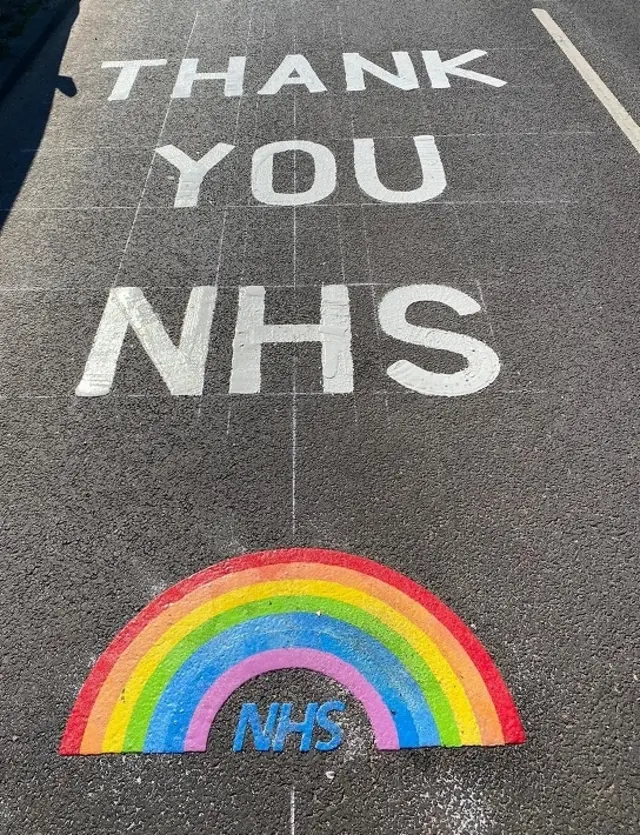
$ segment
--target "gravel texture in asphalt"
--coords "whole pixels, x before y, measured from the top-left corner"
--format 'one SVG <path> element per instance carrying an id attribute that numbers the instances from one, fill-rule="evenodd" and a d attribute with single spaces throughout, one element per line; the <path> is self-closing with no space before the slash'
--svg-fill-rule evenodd
<path id="1" fill-rule="evenodd" d="M 330 1 L 84 0 L 67 18 L 0 109 L 0 538 L 4 566 L 0 592 L 0 830 L 21 835 L 201 834 L 234 835 L 463 835 L 629 835 L 640 828 L 638 748 L 638 464 L 640 157 L 523 0 Z M 513 696 L 527 733 L 526 745 L 504 747 L 377 752 L 363 706 L 333 680 L 305 670 L 271 672 L 244 684 L 222 708 L 204 754 L 59 756 L 58 744 L 79 689 L 110 640 L 153 598 L 189 575 L 237 554 L 295 546 L 331 548 L 368 557 L 413 578 L 452 608 L 490 652 Z M 640 121 L 640 13 L 632 3 L 541 2 L 636 121 Z M 294 702 L 294 706 L 344 700 L 344 741 L 335 751 L 231 751 L 242 703 Z M 392 52 L 406 53 L 418 81 L 407 90 L 365 71 L 364 90 L 346 89 L 344 53 L 356 53 L 397 75 Z M 224 79 L 198 79 L 188 97 L 172 97 L 183 59 L 199 59 L 198 73 L 223 72 L 231 56 L 246 56 L 242 95 L 224 95 Z M 216 298 L 203 363 L 174 346 L 195 345 L 203 324 L 182 326 L 193 288 L 215 288 Z M 182 205 L 176 205 L 181 171 L 160 149 L 172 145 L 197 162 L 221 142 L 234 147 L 199 182 L 182 175 Z M 259 93 L 287 55 L 303 55 L 325 91 L 289 82 L 273 95 Z M 507 82 L 499 87 L 472 76 L 427 72 L 422 50 L 450 59 L 482 49 L 461 68 Z M 396 198 L 372 195 L 371 176 L 357 175 L 354 150 L 362 138 L 374 141 L 378 179 Z M 264 145 L 311 142 L 326 162 L 314 171 L 307 145 L 276 155 L 271 176 Z M 113 61 L 164 61 L 141 69 L 129 90 Z M 335 187 L 313 203 L 290 199 L 330 179 L 335 161 Z M 265 321 L 238 326 L 239 309 L 255 313 L 262 292 Z M 433 194 L 415 203 L 396 196 L 421 187 L 431 177 Z M 434 137 L 422 173 L 415 137 Z M 132 317 L 119 353 L 117 317 Z M 326 303 L 333 286 L 342 301 Z"/>

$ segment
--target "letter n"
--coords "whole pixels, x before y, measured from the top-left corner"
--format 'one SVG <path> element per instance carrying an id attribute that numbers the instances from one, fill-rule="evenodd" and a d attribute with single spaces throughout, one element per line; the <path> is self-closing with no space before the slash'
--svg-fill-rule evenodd
<path id="1" fill-rule="evenodd" d="M 255 749 L 259 751 L 269 751 L 280 706 L 277 702 L 270 705 L 266 719 L 263 725 L 256 703 L 244 703 L 241 709 L 233 744 L 233 752 L 239 752 L 243 750 L 247 731 L 250 731 L 253 737 Z"/>
<path id="2" fill-rule="evenodd" d="M 130 326 L 173 396 L 202 395 L 205 365 L 207 357 L 211 327 L 216 298 L 216 288 L 212 286 L 193 287 L 187 306 L 178 347 L 173 344 L 160 320 L 138 287 L 117 287 L 111 289 L 81 380 L 75 391 L 77 396 L 86 397 L 106 395 L 111 390 L 127 330 Z"/>

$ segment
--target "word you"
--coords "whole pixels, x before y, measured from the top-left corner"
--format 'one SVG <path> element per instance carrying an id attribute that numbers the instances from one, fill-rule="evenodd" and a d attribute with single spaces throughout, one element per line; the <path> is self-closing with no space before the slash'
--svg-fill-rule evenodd
<path id="1" fill-rule="evenodd" d="M 265 721 L 261 719 L 257 705 L 253 703 L 244 703 L 241 709 L 233 743 L 233 752 L 242 752 L 248 734 L 252 737 L 255 750 L 262 752 L 268 751 L 281 752 L 285 749 L 286 740 L 291 735 L 300 735 L 299 751 L 308 752 L 312 746 L 318 751 L 325 752 L 335 750 L 343 741 L 343 729 L 329 715 L 335 712 L 342 712 L 346 709 L 344 703 L 339 701 L 331 701 L 321 704 L 309 702 L 302 721 L 295 721 L 291 718 L 293 709 L 293 703 L 271 703 Z M 329 735 L 328 739 L 317 739 L 313 745 L 315 726 Z"/>
<path id="2" fill-rule="evenodd" d="M 254 198 L 265 205 L 292 207 L 316 203 L 328 197 L 334 192 L 337 182 L 337 167 L 335 157 L 329 148 L 316 142 L 297 140 L 273 142 L 260 147 L 253 154 L 251 173 L 251 188 Z M 447 183 L 444 168 L 433 136 L 425 135 L 413 137 L 421 169 L 422 181 L 418 187 L 407 190 L 394 190 L 387 187 L 380 181 L 376 165 L 374 139 L 370 138 L 353 138 L 354 151 L 353 162 L 356 181 L 366 195 L 382 203 L 395 204 L 412 204 L 431 200 L 443 193 Z M 225 143 L 219 143 L 199 160 L 195 160 L 172 144 L 156 149 L 157 153 L 180 171 L 174 204 L 175 208 L 197 207 L 201 187 L 205 176 L 234 150 L 235 146 Z M 277 155 L 303 153 L 309 157 L 313 165 L 313 175 L 311 183 L 306 190 L 289 192 L 276 191 L 274 184 L 274 161 Z"/>
<path id="3" fill-rule="evenodd" d="M 83 397 L 105 396 L 111 391 L 127 331 L 132 330 L 173 396 L 202 396 L 217 292 L 216 286 L 199 286 L 192 288 L 184 316 L 179 344 L 175 345 L 139 287 L 115 287 L 110 291 L 76 395 Z M 265 319 L 265 286 L 240 287 L 229 383 L 229 394 L 260 393 L 262 348 L 266 344 L 315 342 L 320 344 L 323 393 L 345 394 L 354 392 L 354 377 L 349 290 L 346 285 L 324 285 L 321 289 L 320 320 L 318 324 L 266 324 Z M 463 369 L 450 373 L 433 372 L 401 357 L 386 369 L 386 374 L 402 387 L 424 395 L 452 397 L 472 394 L 491 384 L 500 372 L 500 361 L 494 350 L 484 343 L 470 336 L 438 328 L 420 326 L 407 321 L 407 310 L 416 302 L 437 302 L 464 316 L 481 313 L 481 305 L 464 292 L 444 285 L 416 284 L 391 289 L 382 297 L 376 313 L 382 333 L 404 343 L 461 355 L 466 362 Z"/>
<path id="4" fill-rule="evenodd" d="M 407 51 L 393 51 L 391 55 L 395 64 L 395 72 L 390 71 L 365 58 L 358 52 L 343 53 L 342 58 L 347 92 L 366 90 L 365 73 L 378 79 L 399 90 L 408 91 L 420 88 L 420 81 L 412 59 Z M 229 58 L 226 70 L 199 72 L 199 59 L 187 58 L 182 60 L 171 96 L 175 99 L 191 98 L 194 83 L 217 81 L 223 83 L 222 90 L 225 97 L 236 97 L 244 95 L 244 81 L 247 58 L 243 55 Z M 465 68 L 466 64 L 488 54 L 484 50 L 474 49 L 456 57 L 443 60 L 437 50 L 425 50 L 421 51 L 422 61 L 431 87 L 437 89 L 450 88 L 450 75 L 494 87 L 503 87 L 506 81 Z M 289 86 L 303 86 L 310 93 L 327 93 L 327 88 L 305 56 L 301 54 L 288 54 L 257 92 L 258 95 L 272 96 Z M 120 70 L 109 98 L 110 102 L 128 100 L 142 69 L 167 66 L 167 59 L 135 59 L 102 62 L 102 68 Z"/>

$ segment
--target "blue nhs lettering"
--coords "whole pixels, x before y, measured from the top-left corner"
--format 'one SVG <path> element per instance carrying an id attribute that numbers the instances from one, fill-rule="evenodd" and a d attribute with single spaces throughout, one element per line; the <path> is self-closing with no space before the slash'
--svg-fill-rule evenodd
<path id="1" fill-rule="evenodd" d="M 329 715 L 335 712 L 344 712 L 345 704 L 339 701 L 330 701 L 322 704 L 308 703 L 302 720 L 295 720 L 291 717 L 294 710 L 293 703 L 271 703 L 263 721 L 256 703 L 244 703 L 240 712 L 233 744 L 233 752 L 241 752 L 244 748 L 247 736 L 252 737 L 255 750 L 280 752 L 284 750 L 287 738 L 294 733 L 300 735 L 299 751 L 306 752 L 312 748 L 324 752 L 335 750 L 343 741 L 343 729 Z M 325 733 L 321 738 L 317 738 L 314 745 L 314 733 L 317 728 Z"/>

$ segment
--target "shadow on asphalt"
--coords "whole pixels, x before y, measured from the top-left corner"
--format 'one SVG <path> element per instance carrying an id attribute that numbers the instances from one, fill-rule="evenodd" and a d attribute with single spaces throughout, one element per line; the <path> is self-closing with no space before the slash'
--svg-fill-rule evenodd
<path id="1" fill-rule="evenodd" d="M 23 76 L 0 104 L 0 232 L 5 223 L 25 181 L 43 137 L 50 115 L 56 90 L 68 97 L 76 96 L 77 89 L 73 78 L 58 74 L 70 34 L 79 12 L 79 2 L 75 2 Z"/>

